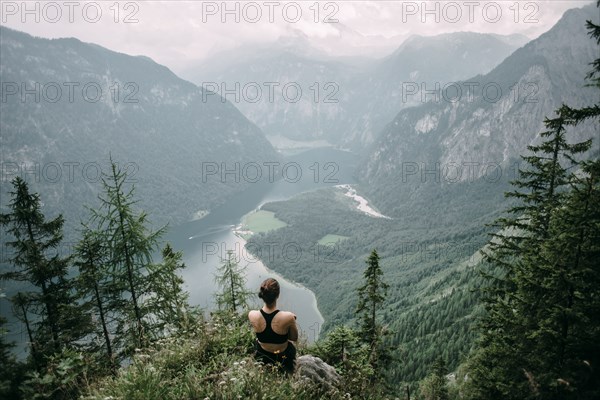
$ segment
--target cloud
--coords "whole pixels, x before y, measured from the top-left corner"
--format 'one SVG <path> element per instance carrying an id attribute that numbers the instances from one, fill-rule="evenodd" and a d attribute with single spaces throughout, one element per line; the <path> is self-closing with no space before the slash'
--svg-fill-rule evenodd
<path id="1" fill-rule="evenodd" d="M 417 34 L 427 36 L 456 31 L 470 31 L 503 34 L 522 33 L 533 39 L 552 27 L 567 8 L 580 7 L 591 2 L 574 0 L 502 1 L 321 1 L 317 3 L 313 1 L 189 1 L 165 2 L 121 1 L 116 8 L 113 1 L 38 2 L 2 1 L 0 8 L 2 24 L 37 36 L 50 38 L 75 37 L 83 41 L 96 43 L 113 50 L 134 55 L 144 54 L 177 72 L 219 51 L 273 42 L 301 31 L 313 45 L 333 53 L 367 55 L 370 48 L 374 56 L 393 51 L 408 35 Z"/>

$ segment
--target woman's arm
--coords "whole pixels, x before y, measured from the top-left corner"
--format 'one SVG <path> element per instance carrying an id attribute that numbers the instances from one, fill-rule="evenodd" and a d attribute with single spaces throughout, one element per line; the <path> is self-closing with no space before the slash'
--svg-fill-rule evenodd
<path id="1" fill-rule="evenodd" d="M 288 334 L 288 340 L 293 341 L 295 341 L 294 342 L 298 340 L 298 329 L 296 323 L 296 316 L 292 313 L 289 314 L 291 315 L 290 320 Z"/>

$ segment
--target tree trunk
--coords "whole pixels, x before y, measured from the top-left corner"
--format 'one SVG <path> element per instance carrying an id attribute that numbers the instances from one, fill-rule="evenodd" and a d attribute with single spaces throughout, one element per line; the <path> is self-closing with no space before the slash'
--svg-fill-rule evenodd
<path id="1" fill-rule="evenodd" d="M 124 246 L 125 257 L 125 261 L 127 272 L 128 281 L 133 303 L 138 332 L 138 346 L 142 348 L 143 338 L 143 333 L 141 313 L 139 308 L 133 275 L 133 262 L 129 253 L 129 247 L 126 239 L 124 230 L 125 226 L 124 218 L 122 210 L 120 188 L 115 169 L 113 164 L 113 176 L 117 190 L 117 194 L 116 198 L 119 215 L 119 227 Z"/>
<path id="2" fill-rule="evenodd" d="M 98 285 L 94 282 L 94 289 L 96 298 L 97 306 L 99 310 L 100 317 L 104 336 L 107 349 L 107 355 L 109 359 L 111 367 L 114 370 L 115 367 L 114 364 L 111 342 L 106 322 L 102 303 L 99 292 Z"/>
<path id="3" fill-rule="evenodd" d="M 54 312 L 53 305 L 49 297 L 50 297 L 46 286 L 45 280 L 42 280 L 41 285 L 43 298 L 43 302 L 46 309 L 48 320 L 52 334 L 54 348 L 58 351 L 60 349 L 59 340 L 59 335 L 57 321 L 57 317 Z M 27 226 L 29 239 L 32 243 L 36 243 L 33 233 L 31 222 L 27 219 Z M 42 268 L 42 266 L 37 265 L 33 268 Z"/>
<path id="4" fill-rule="evenodd" d="M 25 323 L 28 336 L 30 343 L 32 353 L 33 357 L 33 361 L 37 369 L 37 357 L 38 359 L 37 351 L 31 329 L 27 315 L 27 312 L 24 304 L 22 303 L 19 305 L 21 306 L 21 310 L 23 314 L 24 323 Z"/>

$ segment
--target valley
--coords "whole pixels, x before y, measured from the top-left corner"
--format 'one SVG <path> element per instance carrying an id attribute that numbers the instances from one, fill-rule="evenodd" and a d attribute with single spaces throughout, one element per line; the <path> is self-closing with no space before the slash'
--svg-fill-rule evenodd
<path id="1" fill-rule="evenodd" d="M 37 355 L 35 346 L 57 345 L 64 324 L 65 338 L 100 358 L 109 355 L 103 373 L 138 363 L 137 354 L 174 338 L 180 356 L 224 362 L 206 377 L 192 367 L 154 381 L 192 377 L 190 387 L 212 385 L 219 398 L 247 393 L 228 377 L 226 363 L 250 355 L 251 332 L 244 329 L 246 309 L 237 302 L 232 271 L 229 293 L 217 279 L 230 254 L 239 270 L 240 293 L 248 289 L 250 308 L 262 306 L 256 291 L 265 278 L 274 277 L 282 284 L 278 308 L 295 312 L 300 335 L 299 352 L 319 355 L 338 370 L 351 398 L 358 398 L 370 384 L 391 396 L 413 392 L 418 400 L 522 398 L 505 396 L 518 381 L 520 393 L 538 390 L 537 378 L 554 400 L 572 399 L 600 376 L 594 368 L 600 349 L 560 362 L 545 357 L 545 353 L 576 354 L 578 337 L 591 348 L 586 325 L 599 326 L 587 312 L 597 305 L 598 198 L 597 179 L 600 142 L 597 76 L 587 75 L 598 58 L 598 41 L 590 39 L 586 21 L 598 19 L 596 3 L 568 9 L 545 33 L 530 39 L 524 35 L 451 31 L 427 35 L 402 33 L 404 40 L 384 57 L 376 50 L 342 57 L 309 39 L 300 26 L 276 30 L 280 40 L 233 48 L 216 42 L 202 63 L 190 62 L 177 73 L 145 56 L 133 56 L 72 38 L 48 39 L 0 25 L 2 96 L 0 119 L 0 222 L 14 230 L 3 230 L 0 239 L 0 337 L 16 345 L 2 354 L 17 354 L 16 364 L 33 368 L 53 360 Z M 86 334 L 77 338 L 68 319 L 46 326 L 47 321 L 80 301 L 91 320 Z M 18 223 L 25 214 L 13 188 L 22 180 L 30 187 L 39 230 Z M 485 393 L 470 390 L 471 378 L 483 387 L 497 356 L 507 376 L 490 376 L 504 383 Z M 48 96 L 49 89 L 69 87 L 74 81 L 86 84 L 80 100 Z M 378 39 L 343 26 L 330 29 L 364 43 Z M 34 260 L 40 267 L 34 278 L 9 272 Z M 455 391 L 439 398 L 426 391 L 434 373 L 437 384 Z M 202 335 L 206 347 L 201 357 L 194 353 L 193 335 Z M 45 241 L 59 224 L 61 229 L 46 247 L 34 245 L 34 233 Z M 522 336 L 512 365 L 512 336 Z M 136 193 L 131 202 L 122 203 L 117 194 Z M 112 336 L 121 353 L 114 356 L 108 344 Z M 398 37 L 380 37 L 382 49 Z M 49 299 L 62 302 L 56 309 L 42 304 Z M 140 278 L 139 289 L 129 280 L 137 272 Z M 315 37 L 331 38 L 327 27 Z M 56 221 L 43 226 L 40 214 Z M 87 96 L 89 86 L 96 88 L 97 97 Z M 365 292 L 373 308 L 365 312 Z M 382 280 L 377 290 L 364 286 Z M 109 309 L 106 325 L 102 299 Z M 382 274 L 366 276 L 376 266 Z M 125 174 L 119 183 L 115 166 Z M 42 271 L 57 276 L 38 278 Z"/>
<path id="2" fill-rule="evenodd" d="M 215 308 L 213 295 L 217 289 L 213 278 L 217 268 L 225 258 L 228 250 L 234 251 L 238 263 L 246 268 L 247 287 L 255 293 L 261 282 L 274 272 L 282 285 L 281 308 L 293 310 L 298 316 L 298 324 L 305 339 L 311 344 L 317 340 L 324 322 L 316 295 L 304 286 L 304 282 L 298 281 L 276 269 L 268 261 L 282 258 L 291 260 L 308 255 L 297 254 L 300 249 L 295 242 L 285 242 L 279 241 L 263 245 L 259 248 L 251 245 L 253 236 L 269 233 L 275 234 L 287 225 L 264 207 L 274 201 L 284 201 L 302 193 L 309 193 L 320 188 L 330 187 L 334 184 L 323 180 L 315 181 L 314 166 L 328 159 L 337 166 L 336 182 L 353 183 L 352 172 L 356 166 L 353 153 L 327 148 L 317 148 L 281 158 L 282 164 L 293 163 L 305 172 L 299 180 L 278 179 L 270 183 L 266 182 L 252 184 L 248 188 L 213 210 L 201 219 L 176 226 L 170 229 L 164 240 L 171 243 L 173 247 L 184 252 L 184 261 L 188 267 L 183 273 L 185 284 L 190 293 L 190 302 L 208 310 Z M 257 299 L 254 295 L 251 299 L 252 304 L 258 304 Z"/>

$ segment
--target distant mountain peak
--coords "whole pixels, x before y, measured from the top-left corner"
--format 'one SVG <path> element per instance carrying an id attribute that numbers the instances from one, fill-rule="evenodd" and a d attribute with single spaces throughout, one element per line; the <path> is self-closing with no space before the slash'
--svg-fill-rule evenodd
<path id="1" fill-rule="evenodd" d="M 401 185 L 395 174 L 400 174 L 404 163 L 423 164 L 429 168 L 433 165 L 495 165 L 506 174 L 505 166 L 527 152 L 527 146 L 535 144 L 544 128 L 544 118 L 553 116 L 556 109 L 562 104 L 580 107 L 592 105 L 597 97 L 597 92 L 585 86 L 585 77 L 590 68 L 589 63 L 599 56 L 597 44 L 589 37 L 585 24 L 587 20 L 597 18 L 598 12 L 594 5 L 567 11 L 550 30 L 515 51 L 487 74 L 468 77 L 456 83 L 460 85 L 467 83 L 482 90 L 474 90 L 473 96 L 462 96 L 452 101 L 443 98 L 422 100 L 413 107 L 404 109 L 379 133 L 362 168 L 362 180 L 373 183 L 373 195 L 377 197 L 377 190 L 391 192 L 400 191 Z M 589 139 L 598 128 L 584 124 L 571 132 L 570 141 L 574 142 Z M 412 50 L 406 45 L 396 59 L 387 60 L 388 69 L 397 68 Z M 378 198 L 385 206 L 382 211 L 393 215 L 397 198 Z M 487 85 L 495 87 L 498 98 L 482 89 Z M 482 167 L 475 178 L 481 178 L 485 173 Z M 474 178 L 461 174 L 461 182 Z M 426 60 L 430 64 L 436 64 L 433 55 Z M 520 39 L 509 36 L 509 40 Z"/>

